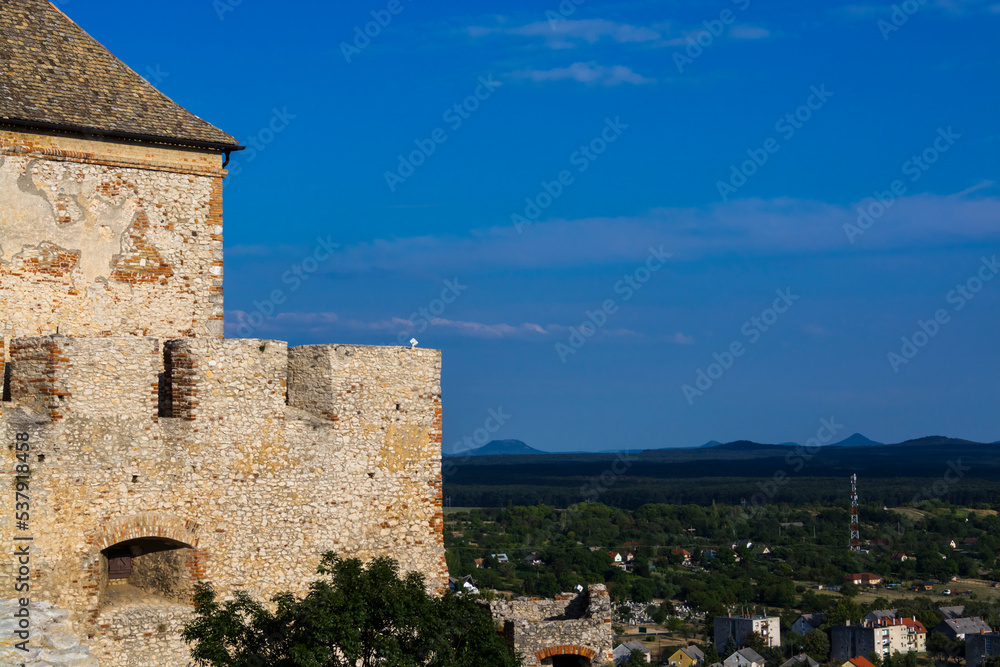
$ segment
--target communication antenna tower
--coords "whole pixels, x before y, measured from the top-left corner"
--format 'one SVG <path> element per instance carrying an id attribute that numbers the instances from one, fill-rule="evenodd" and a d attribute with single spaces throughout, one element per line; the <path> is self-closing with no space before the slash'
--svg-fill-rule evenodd
<path id="1" fill-rule="evenodd" d="M 850 528 L 851 532 L 850 545 L 850 549 L 854 551 L 861 551 L 860 529 L 857 486 L 857 478 L 856 474 L 852 474 L 851 479 L 851 524 Z"/>

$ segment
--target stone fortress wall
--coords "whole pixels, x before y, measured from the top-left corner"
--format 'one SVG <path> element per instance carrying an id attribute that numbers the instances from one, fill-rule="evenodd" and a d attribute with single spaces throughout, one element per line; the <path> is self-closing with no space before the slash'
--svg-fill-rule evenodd
<path id="1" fill-rule="evenodd" d="M 441 353 L 435 350 L 337 345 L 289 347 L 283 341 L 223 339 L 222 153 L 214 150 L 59 131 L 6 129 L 0 118 L 0 335 L 4 374 L 0 415 L 0 446 L 8 505 L 0 504 L 0 542 L 30 535 L 30 600 L 71 612 L 67 621 L 103 667 L 173 667 L 188 664 L 188 648 L 179 635 L 192 613 L 190 597 L 195 581 L 210 581 L 223 597 L 240 588 L 263 600 L 283 590 L 304 594 L 324 551 L 364 559 L 390 555 L 405 570 L 423 573 L 431 590 L 447 588 L 441 493 Z M 30 436 L 30 520 L 25 532 L 15 522 L 19 432 Z M 18 564 L 12 555 L 0 560 L 0 587 L 13 594 Z M 124 554 L 132 558 L 128 578 L 111 578 L 110 566 Z"/>
<path id="2" fill-rule="evenodd" d="M 595 584 L 577 595 L 566 593 L 560 594 L 554 600 L 531 598 L 498 599 L 488 603 L 493 617 L 504 624 L 504 634 L 510 647 L 525 656 L 525 667 L 538 667 L 552 664 L 562 656 L 576 656 L 580 663 L 602 667 L 613 661 L 612 603 L 605 584 Z"/>
<path id="3" fill-rule="evenodd" d="M 75 626 L 102 665 L 185 665 L 186 648 L 177 634 L 189 615 L 192 582 L 208 580 L 222 592 L 243 589 L 264 600 L 283 589 L 305 594 L 322 553 L 332 550 L 345 557 L 389 555 L 399 560 L 402 571 L 424 572 L 432 589 L 447 586 L 442 534 L 440 451 L 441 434 L 440 353 L 436 350 L 325 345 L 288 348 L 284 342 L 260 340 L 174 339 L 161 346 L 155 338 L 77 338 L 51 336 L 14 339 L 11 343 L 10 402 L 0 403 L 0 439 L 9 472 L 16 468 L 15 433 L 30 433 L 32 597 L 73 611 Z M 164 550 L 134 557 L 127 600 L 108 578 L 107 548 L 158 537 Z M 17 531 L 11 511 L 0 513 L 0 540 L 11 545 Z M 0 586 L 13 591 L 15 567 L 10 558 L 0 561 Z M 166 381 L 157 381 L 160 366 L 168 368 Z"/>
<path id="4" fill-rule="evenodd" d="M 223 295 L 222 180 L 225 175 L 220 154 L 12 131 L 0 130 L 0 332 L 6 361 L 10 338 L 60 333 L 72 336 L 150 336 L 164 339 L 194 336 L 223 336 Z"/>

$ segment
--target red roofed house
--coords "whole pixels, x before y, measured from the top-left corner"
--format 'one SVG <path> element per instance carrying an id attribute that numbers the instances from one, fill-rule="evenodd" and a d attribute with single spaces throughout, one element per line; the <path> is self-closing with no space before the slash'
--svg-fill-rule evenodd
<path id="1" fill-rule="evenodd" d="M 882 583 L 882 577 L 876 574 L 870 573 L 859 573 L 845 576 L 845 581 L 856 585 L 869 586 L 875 586 Z"/>
<path id="2" fill-rule="evenodd" d="M 865 657 L 858 656 L 851 659 L 844 663 L 843 663 L 842 667 L 874 667 L 876 666 Z"/>

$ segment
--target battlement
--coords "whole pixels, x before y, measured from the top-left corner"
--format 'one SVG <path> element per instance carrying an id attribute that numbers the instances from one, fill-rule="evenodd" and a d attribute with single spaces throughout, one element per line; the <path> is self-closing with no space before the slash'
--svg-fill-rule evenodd
<path id="1" fill-rule="evenodd" d="M 149 594 L 182 601 L 196 581 L 211 581 L 223 595 L 244 588 L 263 601 L 284 589 L 303 594 L 324 551 L 365 560 L 384 555 L 395 557 L 403 571 L 422 572 L 430 589 L 443 589 L 447 581 L 442 532 L 440 351 L 423 349 L 337 345 L 295 347 L 273 340 L 182 338 L 160 343 L 155 337 L 77 338 L 55 335 L 10 340 L 10 402 L 0 402 L 0 431 L 11 444 L 16 432 L 28 435 L 31 484 L 37 495 L 32 507 L 33 596 L 81 614 L 102 656 L 112 655 L 120 638 L 133 650 L 151 650 L 144 643 L 148 627 L 179 627 L 180 619 L 163 610 L 121 617 L 107 601 L 114 593 L 108 559 L 129 552 L 133 561 L 127 583 L 138 595 Z M 0 540 L 13 540 L 14 523 L 0 523 Z M 9 585 L 13 570 L 0 561 L 0 585 Z M 15 448 L 5 449 L 8 469 L 17 462 Z M 177 639 L 176 655 L 184 655 L 185 646 Z"/>
<path id="2" fill-rule="evenodd" d="M 201 339 L 168 340 L 164 346 L 164 374 L 167 411 L 163 416 L 191 421 L 229 417 L 240 414 L 268 418 L 283 418 L 286 401 L 285 395 L 288 358 L 287 342 L 253 339 Z"/>
<path id="3" fill-rule="evenodd" d="M 166 341 L 161 349 L 157 338 L 75 338 L 58 336 L 16 338 L 11 343 L 8 375 L 11 401 L 53 421 L 76 418 L 150 419 L 173 418 L 188 422 L 245 419 L 283 419 L 288 405 L 345 428 L 374 423 L 394 424 L 423 413 L 416 421 L 440 429 L 440 351 L 399 347 L 316 345 L 289 348 L 284 341 L 253 339 L 186 338 Z"/>
<path id="4" fill-rule="evenodd" d="M 14 338 L 10 350 L 11 358 L 9 376 L 11 400 L 53 421 L 72 417 L 95 418 L 114 418 L 144 416 L 150 420 L 157 417 L 158 387 L 157 377 L 160 366 L 159 342 L 152 338 L 70 338 L 62 336 Z"/>
<path id="5" fill-rule="evenodd" d="M 440 397 L 441 352 L 437 350 L 388 347 L 334 345 L 310 345 L 291 348 L 288 353 L 288 404 L 311 412 L 329 421 L 359 421 L 359 416 L 371 409 L 384 417 L 388 413 L 412 410 L 419 399 Z M 373 415 L 365 413 L 364 420 L 371 420 Z"/>

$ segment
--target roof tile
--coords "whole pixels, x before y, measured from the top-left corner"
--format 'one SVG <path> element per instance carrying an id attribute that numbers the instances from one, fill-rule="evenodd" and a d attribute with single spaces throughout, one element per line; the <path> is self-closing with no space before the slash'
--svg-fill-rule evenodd
<path id="1" fill-rule="evenodd" d="M 161 93 L 107 50 L 49 2 L 42 0 L 0 0 L 0 119 L 104 132 L 143 135 L 162 138 L 169 143 L 202 143 L 235 146 L 239 143 L 230 135 L 192 114 Z"/>

